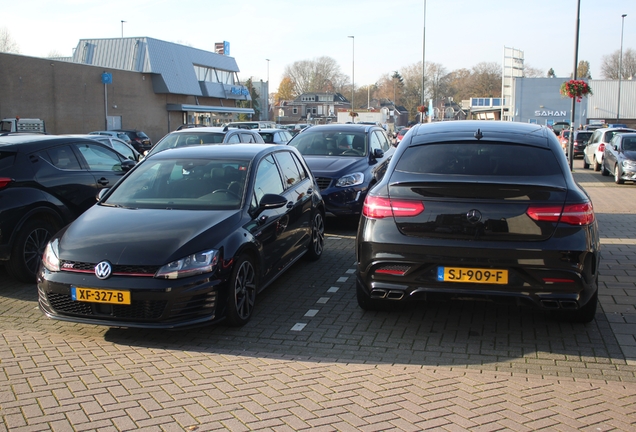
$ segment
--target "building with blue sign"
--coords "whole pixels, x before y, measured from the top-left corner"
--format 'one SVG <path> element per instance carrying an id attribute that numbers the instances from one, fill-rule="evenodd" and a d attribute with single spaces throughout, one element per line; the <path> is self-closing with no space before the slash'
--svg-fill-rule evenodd
<path id="1" fill-rule="evenodd" d="M 235 59 L 228 56 L 229 44 L 225 43 L 225 55 L 146 37 L 80 40 L 71 57 L 47 59 L 0 53 L 0 85 L 3 89 L 3 99 L 0 105 L 0 118 L 20 116 L 45 119 L 49 132 L 57 134 L 82 133 L 104 129 L 133 128 L 145 131 L 154 142 L 184 123 L 216 125 L 233 120 L 239 114 L 254 114 L 249 102 L 251 98 L 249 91 L 238 79 L 239 68 Z"/>

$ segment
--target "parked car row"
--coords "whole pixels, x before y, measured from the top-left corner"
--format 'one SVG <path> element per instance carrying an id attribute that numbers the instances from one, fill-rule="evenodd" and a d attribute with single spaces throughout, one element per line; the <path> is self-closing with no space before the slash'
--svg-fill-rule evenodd
<path id="1" fill-rule="evenodd" d="M 232 325 L 242 326 L 252 317 L 257 294 L 303 256 L 318 260 L 324 251 L 325 216 L 352 217 L 358 219 L 356 289 L 359 307 L 378 310 L 398 303 L 442 297 L 506 300 L 529 304 L 573 321 L 586 322 L 594 319 L 598 294 L 599 241 L 597 224 L 589 198 L 574 182 L 557 137 L 547 127 L 516 123 L 465 121 L 415 125 L 394 148 L 382 127 L 360 124 L 313 125 L 284 145 L 266 144 L 259 130 L 227 127 L 186 128 L 168 134 L 151 149 L 139 164 L 109 146 L 85 137 L 56 136 L 0 137 L 0 203 L 17 203 L 14 208 L 0 210 L 13 225 L 1 225 L 0 253 L 12 275 L 24 281 L 37 279 L 40 309 L 50 318 L 110 326 L 172 328 L 225 320 Z M 629 154 L 633 141 L 620 141 L 615 148 Z M 619 176 L 632 175 L 622 164 Z"/>
<path id="2" fill-rule="evenodd" d="M 617 134 L 628 132 L 636 132 L 636 130 L 622 127 L 615 128 L 611 128 L 601 128 L 594 130 L 584 150 L 584 154 L 583 167 L 586 169 L 593 165 L 594 171 L 600 171 L 603 162 L 604 150 L 613 137 Z"/>

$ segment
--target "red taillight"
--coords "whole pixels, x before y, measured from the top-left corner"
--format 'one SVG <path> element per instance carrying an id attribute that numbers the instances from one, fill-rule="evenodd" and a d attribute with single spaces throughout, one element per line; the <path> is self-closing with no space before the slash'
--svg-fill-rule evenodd
<path id="1" fill-rule="evenodd" d="M 587 225 L 593 222 L 595 218 L 592 205 L 589 203 L 583 203 L 581 204 L 572 204 L 561 207 L 554 206 L 548 207 L 529 207 L 526 213 L 531 219 L 538 221 L 558 222 L 558 221 L 572 225 Z"/>
<path id="2" fill-rule="evenodd" d="M 424 204 L 420 201 L 402 200 L 398 200 L 371 196 L 367 196 L 363 206 L 363 213 L 366 217 L 380 219 L 393 216 L 398 217 L 409 217 L 418 215 L 424 211 Z"/>
<path id="3" fill-rule="evenodd" d="M 7 186 L 12 180 L 11 178 L 0 177 L 0 189 L 1 189 Z"/>
<path id="4" fill-rule="evenodd" d="M 605 148 L 605 143 L 600 143 L 598 147 L 598 151 L 601 152 L 603 152 Z"/>

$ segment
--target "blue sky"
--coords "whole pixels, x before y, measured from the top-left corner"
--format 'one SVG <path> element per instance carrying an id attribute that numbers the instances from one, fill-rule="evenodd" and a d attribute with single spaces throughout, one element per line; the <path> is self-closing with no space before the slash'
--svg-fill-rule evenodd
<path id="1" fill-rule="evenodd" d="M 43 57 L 54 51 L 68 57 L 81 38 L 116 38 L 122 35 L 122 19 L 124 37 L 146 36 L 212 51 L 215 42 L 230 41 L 231 54 L 241 69 L 240 78 L 267 79 L 268 69 L 272 92 L 276 90 L 285 67 L 299 60 L 312 60 L 324 55 L 336 59 L 344 74 L 351 75 L 354 57 L 356 87 L 374 83 L 385 73 L 400 69 L 422 60 L 422 45 L 424 22 L 426 30 L 426 61 L 442 64 L 449 71 L 461 68 L 470 68 L 481 61 L 502 63 L 504 46 L 523 50 L 527 65 L 546 71 L 552 67 L 559 78 L 569 76 L 573 68 L 577 0 L 427 0 L 424 20 L 424 0 L 322 0 L 309 2 L 274 0 L 244 0 L 234 1 L 200 0 L 196 2 L 177 0 L 111 0 L 104 2 L 89 0 L 26 0 L 5 2 L 0 15 L 0 27 L 6 27 L 23 55 Z M 636 49 L 636 0 L 581 0 L 579 59 L 590 61 L 592 78 L 601 78 L 600 67 L 603 56 L 620 49 L 621 15 L 625 13 L 624 48 Z"/>

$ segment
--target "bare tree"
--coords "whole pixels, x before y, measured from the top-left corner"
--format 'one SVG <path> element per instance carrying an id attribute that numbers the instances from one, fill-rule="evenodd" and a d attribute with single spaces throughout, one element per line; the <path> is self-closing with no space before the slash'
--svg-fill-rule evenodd
<path id="1" fill-rule="evenodd" d="M 481 62 L 474 66 L 471 71 L 472 81 L 472 90 L 474 97 L 501 97 L 501 84 L 502 78 L 501 65 L 495 62 Z"/>
<path id="2" fill-rule="evenodd" d="M 13 53 L 17 54 L 20 52 L 18 44 L 14 41 L 10 34 L 10 33 L 6 27 L 0 27 L 0 52 Z"/>
<path id="3" fill-rule="evenodd" d="M 619 73 L 620 50 L 617 50 L 611 54 L 603 56 L 601 67 L 601 72 L 604 79 L 618 79 Z M 623 51 L 622 62 L 622 79 L 628 79 L 631 77 L 636 76 L 636 51 L 630 48 Z"/>
<path id="4" fill-rule="evenodd" d="M 523 76 L 525 77 L 532 78 L 542 77 L 546 74 L 543 70 L 536 68 L 533 67 L 528 64 L 524 64 L 523 72 Z"/>
<path id="5" fill-rule="evenodd" d="M 294 93 L 298 95 L 309 92 L 342 92 L 349 78 L 341 72 L 339 66 L 333 58 L 325 56 L 312 60 L 303 60 L 294 62 L 292 65 L 286 66 L 283 76 L 290 79 L 294 85 Z"/>

